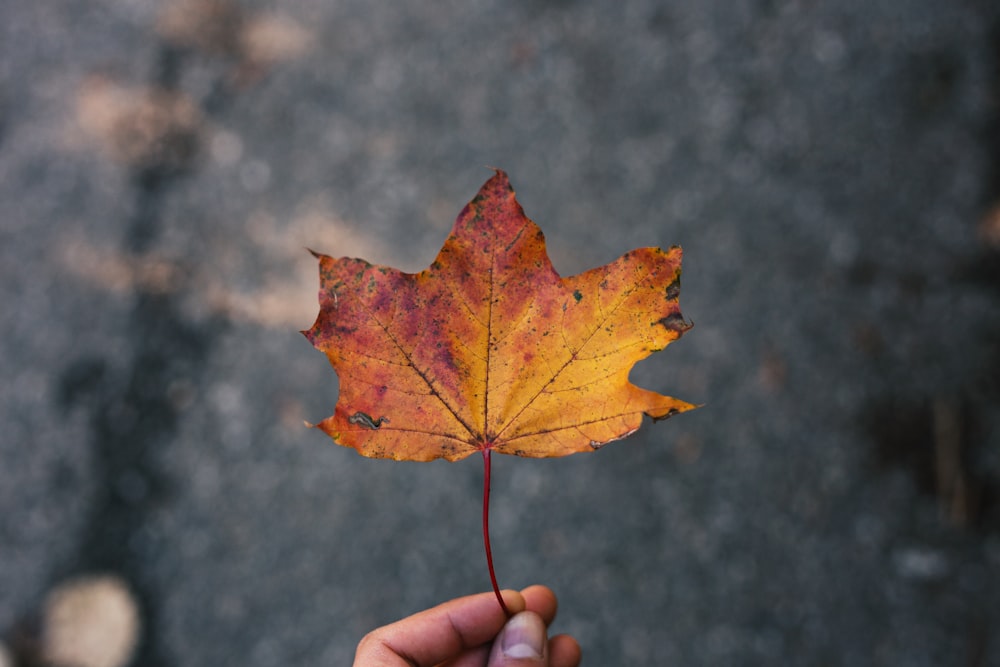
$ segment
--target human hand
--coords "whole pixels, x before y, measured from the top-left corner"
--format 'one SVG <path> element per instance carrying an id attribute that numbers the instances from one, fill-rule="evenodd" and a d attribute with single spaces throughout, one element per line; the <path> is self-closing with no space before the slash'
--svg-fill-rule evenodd
<path id="1" fill-rule="evenodd" d="M 545 586 L 532 586 L 520 592 L 506 590 L 502 592 L 504 602 L 513 615 L 507 619 L 492 592 L 458 598 L 372 631 L 360 641 L 353 667 L 578 667 L 581 657 L 580 648 L 575 639 L 567 635 L 559 635 L 547 640 L 547 628 L 555 617 L 558 602 L 552 591 Z"/>

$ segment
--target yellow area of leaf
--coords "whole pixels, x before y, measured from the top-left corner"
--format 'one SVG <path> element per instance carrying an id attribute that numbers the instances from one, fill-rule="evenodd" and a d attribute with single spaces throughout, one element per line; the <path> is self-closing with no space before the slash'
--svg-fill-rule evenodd
<path id="1" fill-rule="evenodd" d="M 411 460 L 460 459 L 482 449 L 523 456 L 550 457 L 591 450 L 635 432 L 645 414 L 657 420 L 691 409 L 694 405 L 632 385 L 627 378 L 633 364 L 674 341 L 688 329 L 678 307 L 681 248 L 633 250 L 611 264 L 562 279 L 551 265 L 541 230 L 525 216 L 504 173 L 499 170 L 462 212 L 434 263 L 415 275 L 360 260 L 320 255 L 320 315 L 306 335 L 328 358 L 341 379 L 340 396 L 333 416 L 317 425 L 339 443 L 368 456 Z"/>

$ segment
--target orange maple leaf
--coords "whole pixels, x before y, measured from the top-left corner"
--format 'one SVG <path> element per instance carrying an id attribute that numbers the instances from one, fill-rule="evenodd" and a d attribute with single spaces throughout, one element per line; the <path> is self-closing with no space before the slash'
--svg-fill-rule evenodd
<path id="1" fill-rule="evenodd" d="M 632 385 L 627 376 L 635 363 L 680 337 L 691 325 L 685 322 L 678 305 L 682 251 L 679 247 L 637 249 L 608 265 L 562 279 L 548 260 L 542 230 L 524 215 L 504 172 L 498 170 L 460 214 L 451 233 L 431 267 L 415 275 L 360 260 L 315 254 L 320 261 L 320 313 L 305 337 L 326 355 L 340 378 L 340 395 L 333 415 L 317 425 L 339 444 L 353 448 L 365 456 L 424 461 L 440 458 L 457 460 L 479 451 L 484 459 L 483 538 L 491 582 L 501 608 L 508 613 L 494 573 L 488 530 L 491 452 L 533 457 L 552 457 L 593 450 L 636 431 L 644 414 L 659 420 L 697 406 Z"/>
<path id="2" fill-rule="evenodd" d="M 680 337 L 689 328 L 678 307 L 682 249 L 637 248 L 610 264 L 562 279 L 549 262 L 541 229 L 524 215 L 504 172 L 498 171 L 462 211 L 435 261 L 423 272 L 411 274 L 359 260 L 320 255 L 320 314 L 306 337 L 326 355 L 340 378 L 340 394 L 334 415 L 317 425 L 339 444 L 353 448 L 365 456 L 424 461 L 439 458 L 457 460 L 481 450 L 532 457 L 552 457 L 593 450 L 636 431 L 644 414 L 660 420 L 696 406 L 634 386 L 627 378 L 632 365 Z"/>

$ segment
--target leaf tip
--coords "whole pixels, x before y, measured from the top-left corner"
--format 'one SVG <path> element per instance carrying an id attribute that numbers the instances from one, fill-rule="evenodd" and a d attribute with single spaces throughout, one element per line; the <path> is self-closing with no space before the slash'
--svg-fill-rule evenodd
<path id="1" fill-rule="evenodd" d="M 676 404 L 660 414 L 653 414 L 647 413 L 651 418 L 654 423 L 668 419 L 681 413 L 696 409 L 703 407 L 703 404 L 693 404 L 680 401 L 676 401 Z"/>
<path id="2" fill-rule="evenodd" d="M 488 165 L 487 168 L 491 169 L 495 172 L 493 177 L 481 188 L 486 190 L 487 186 L 493 185 L 499 188 L 509 190 L 514 190 L 510 184 L 508 175 L 504 170 L 498 167 Z"/>

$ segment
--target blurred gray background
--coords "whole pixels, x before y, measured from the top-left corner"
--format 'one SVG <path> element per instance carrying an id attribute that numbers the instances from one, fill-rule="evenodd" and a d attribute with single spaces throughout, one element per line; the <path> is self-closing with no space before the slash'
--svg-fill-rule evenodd
<path id="1" fill-rule="evenodd" d="M 132 589 L 145 623 L 133 665 L 343 665 L 366 630 L 450 598 L 490 588 L 480 538 L 481 461 L 421 464 L 366 460 L 302 425 L 332 413 L 338 384 L 325 359 L 300 334 L 316 317 L 317 266 L 305 247 L 420 271 L 434 258 L 455 216 L 496 166 L 506 169 L 527 213 L 544 228 L 555 267 L 565 276 L 607 262 L 636 246 L 681 244 L 686 252 L 681 306 L 695 329 L 632 372 L 636 384 L 706 405 L 593 454 L 543 461 L 494 457 L 492 534 L 498 577 L 505 588 L 547 583 L 561 598 L 555 630 L 578 636 L 588 665 L 1000 665 L 1000 6 L 993 2 L 712 0 L 679 2 L 284 0 L 280 2 L 3 0 L 0 17 L 0 635 L 24 663 L 50 590 L 73 577 L 110 572 Z"/>

